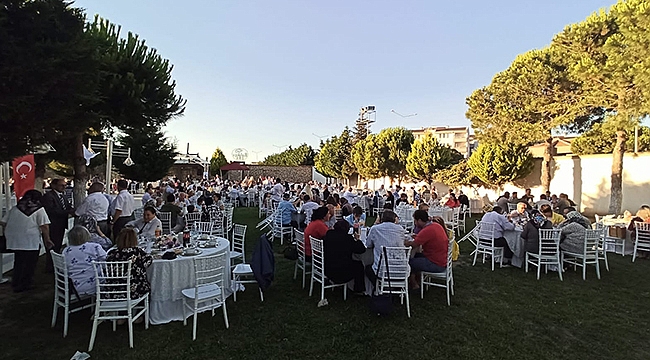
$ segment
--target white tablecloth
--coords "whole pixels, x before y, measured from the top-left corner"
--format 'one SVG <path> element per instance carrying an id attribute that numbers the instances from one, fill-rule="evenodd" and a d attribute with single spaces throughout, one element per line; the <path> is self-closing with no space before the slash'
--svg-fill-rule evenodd
<path id="1" fill-rule="evenodd" d="M 428 212 L 429 216 L 437 216 L 442 218 L 445 222 L 449 222 L 453 221 L 453 209 L 449 208 L 430 208 Z"/>
<path id="2" fill-rule="evenodd" d="M 151 285 L 150 302 L 150 320 L 151 324 L 162 324 L 174 321 L 181 321 L 190 316 L 189 310 L 184 311 L 181 291 L 195 286 L 195 277 L 193 256 L 179 256 L 173 260 L 166 260 L 160 259 L 154 260 L 152 264 L 147 270 L 147 274 Z M 224 287 L 227 297 L 232 293 L 231 286 L 229 241 L 224 238 L 218 238 L 219 242 L 219 246 L 215 248 L 201 248 L 202 252 L 199 256 L 206 256 L 225 252 L 226 263 L 224 269 Z"/>
<path id="3" fill-rule="evenodd" d="M 513 266 L 521 268 L 524 263 L 525 259 L 525 246 L 524 242 L 521 237 L 522 230 L 513 230 L 509 231 L 504 231 L 503 235 L 507 242 L 509 247 L 513 253 L 513 256 L 511 262 Z"/>

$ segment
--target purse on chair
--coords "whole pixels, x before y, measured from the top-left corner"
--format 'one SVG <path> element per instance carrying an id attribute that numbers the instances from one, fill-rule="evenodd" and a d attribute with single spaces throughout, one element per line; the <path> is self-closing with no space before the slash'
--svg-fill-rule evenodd
<path id="1" fill-rule="evenodd" d="M 375 290 L 372 294 L 370 300 L 370 308 L 372 312 L 377 314 L 380 316 L 387 316 L 391 314 L 393 310 L 393 305 L 391 293 L 385 294 L 376 295 L 377 281 L 379 278 L 379 271 L 381 267 L 381 263 L 382 259 L 380 257 L 380 261 L 377 268 L 377 274 L 376 272 L 377 279 L 375 282 Z M 386 271 L 388 278 L 388 284 L 389 288 L 391 287 L 390 278 L 390 273 L 388 263 L 386 260 Z M 387 251 L 385 247 L 383 249 L 384 255 L 384 259 L 387 259 Z"/>

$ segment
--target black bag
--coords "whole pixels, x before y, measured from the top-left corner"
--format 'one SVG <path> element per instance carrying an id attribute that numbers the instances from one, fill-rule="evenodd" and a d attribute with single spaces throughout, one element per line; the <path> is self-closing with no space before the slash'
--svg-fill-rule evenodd
<path id="1" fill-rule="evenodd" d="M 377 296 L 373 290 L 370 300 L 370 308 L 372 312 L 381 316 L 386 316 L 390 315 L 393 311 L 393 307 L 392 296 L 390 293 L 385 293 Z M 390 275 L 388 263 L 386 260 L 386 270 L 388 277 L 388 284 L 389 288 L 391 287 L 390 280 Z M 381 257 L 377 270 L 377 280 L 379 277 L 379 270 L 381 266 Z M 384 259 L 387 259 L 387 252 L 385 247 L 383 247 Z M 377 282 L 375 280 L 375 288 Z"/>
<path id="2" fill-rule="evenodd" d="M 4 235 L 0 235 L 0 253 L 5 253 L 9 252 L 7 249 L 7 243 L 6 238 Z"/>
<path id="3" fill-rule="evenodd" d="M 289 244 L 283 251 L 284 258 L 294 261 L 298 259 L 298 252 L 295 244 Z"/>

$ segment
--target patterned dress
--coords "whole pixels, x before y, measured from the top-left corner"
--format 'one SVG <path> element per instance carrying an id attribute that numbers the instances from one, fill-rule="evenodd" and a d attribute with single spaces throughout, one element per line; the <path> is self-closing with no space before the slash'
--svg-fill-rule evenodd
<path id="1" fill-rule="evenodd" d="M 106 258 L 106 253 L 102 247 L 96 243 L 88 242 L 81 245 L 66 247 L 63 253 L 65 258 L 69 276 L 75 288 L 79 294 L 94 294 L 96 291 L 95 273 L 92 262 L 95 261 L 104 261 Z"/>
<path id="2" fill-rule="evenodd" d="M 108 253 L 107 261 L 125 261 L 132 260 L 131 285 L 131 298 L 136 299 L 144 296 L 151 291 L 150 284 L 147 277 L 146 268 L 151 265 L 153 259 L 152 259 L 151 255 L 147 255 L 146 252 L 138 247 L 130 247 L 132 248 L 116 249 Z"/>

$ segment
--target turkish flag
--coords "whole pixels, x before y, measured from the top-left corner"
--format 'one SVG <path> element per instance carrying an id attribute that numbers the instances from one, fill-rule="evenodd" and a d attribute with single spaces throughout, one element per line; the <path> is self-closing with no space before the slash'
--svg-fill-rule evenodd
<path id="1" fill-rule="evenodd" d="M 12 161 L 12 165 L 14 185 L 14 189 L 17 199 L 20 199 L 26 191 L 34 189 L 35 177 L 35 172 L 34 155 L 30 154 L 17 158 Z"/>

